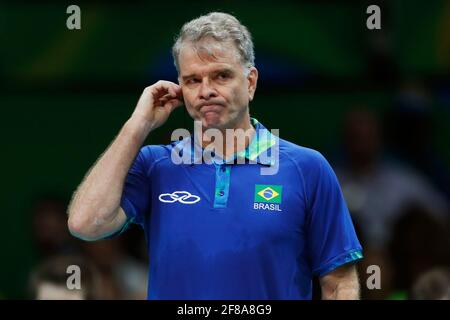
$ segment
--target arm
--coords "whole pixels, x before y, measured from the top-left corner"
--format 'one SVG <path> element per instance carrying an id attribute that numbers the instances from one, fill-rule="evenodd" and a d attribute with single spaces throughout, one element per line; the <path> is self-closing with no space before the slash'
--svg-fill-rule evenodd
<path id="1" fill-rule="evenodd" d="M 145 89 L 131 117 L 124 125 L 118 135 L 112 143 L 89 171 L 73 196 L 68 209 L 69 218 L 68 225 L 70 232 L 77 237 L 87 240 L 95 240 L 113 233 L 121 228 L 126 220 L 126 215 L 120 205 L 125 180 L 128 172 L 142 144 L 149 133 L 154 129 L 162 125 L 174 109 L 182 104 L 181 88 L 172 82 L 160 81 Z"/>
<path id="2" fill-rule="evenodd" d="M 336 269 L 320 278 L 320 283 L 322 291 L 322 300 L 359 300 L 359 283 L 356 268 L 354 264 L 346 264 Z"/>

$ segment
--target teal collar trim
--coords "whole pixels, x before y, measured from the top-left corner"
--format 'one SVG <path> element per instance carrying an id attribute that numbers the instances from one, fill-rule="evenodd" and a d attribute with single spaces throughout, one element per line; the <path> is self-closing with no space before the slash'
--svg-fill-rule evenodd
<path id="1" fill-rule="evenodd" d="M 250 143 L 245 150 L 238 152 L 233 159 L 240 158 L 245 158 L 251 161 L 255 161 L 261 164 L 266 165 L 273 165 L 271 161 L 267 159 L 262 159 L 261 154 L 266 151 L 272 147 L 276 144 L 276 137 L 254 118 L 251 118 L 251 123 L 255 129 L 255 133 Z"/>

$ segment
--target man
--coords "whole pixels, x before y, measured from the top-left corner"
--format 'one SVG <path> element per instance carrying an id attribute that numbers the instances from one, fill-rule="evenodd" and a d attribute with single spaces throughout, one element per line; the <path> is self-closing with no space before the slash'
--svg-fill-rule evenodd
<path id="1" fill-rule="evenodd" d="M 249 116 L 249 103 L 254 97 L 258 76 L 254 63 L 253 44 L 248 30 L 233 16 L 222 13 L 210 13 L 184 25 L 173 49 L 179 84 L 162 80 L 145 89 L 133 113 L 111 145 L 89 172 L 75 194 L 69 209 L 69 228 L 74 235 L 87 240 L 94 240 L 120 233 L 131 222 L 140 224 L 145 230 L 150 258 L 148 299 L 312 299 L 312 276 L 320 276 L 323 299 L 357 299 L 359 294 L 358 280 L 353 262 L 361 258 L 361 247 L 357 239 L 335 175 L 326 160 L 316 151 L 298 146 L 273 136 L 257 121 Z M 166 121 L 171 112 L 183 103 L 193 120 L 201 122 L 202 129 L 219 131 L 226 139 L 213 139 L 213 150 L 222 150 L 213 155 L 213 163 L 198 162 L 174 163 L 174 150 L 208 149 L 207 141 L 196 142 L 188 139 L 165 146 L 141 146 L 146 136 Z M 226 136 L 226 129 L 247 131 L 249 138 L 240 144 Z M 263 156 L 269 149 L 280 155 L 276 165 Z M 276 174 L 261 174 L 263 167 L 277 166 Z"/>

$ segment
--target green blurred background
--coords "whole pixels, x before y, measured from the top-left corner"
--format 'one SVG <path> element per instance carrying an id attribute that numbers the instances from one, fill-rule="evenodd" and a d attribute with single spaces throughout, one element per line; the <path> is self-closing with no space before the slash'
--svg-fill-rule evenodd
<path id="1" fill-rule="evenodd" d="M 357 106 L 366 106 L 380 114 L 391 106 L 404 81 L 419 79 L 432 95 L 433 144 L 450 168 L 450 129 L 449 125 L 450 101 L 450 1 L 297 1 L 172 1 L 155 2 L 78 2 L 50 1 L 28 3 L 3 1 L 0 5 L 0 91 L 3 182 L 1 188 L 2 231 L 1 236 L 0 293 L 2 298 L 23 298 L 28 274 L 36 259 L 31 232 L 30 209 L 33 202 L 41 193 L 52 192 L 68 195 L 72 193 L 88 169 L 109 144 L 130 115 L 144 87 L 160 79 L 177 80 L 170 53 L 173 38 L 186 21 L 211 11 L 223 11 L 234 14 L 250 29 L 254 39 L 257 66 L 260 76 L 256 97 L 251 106 L 251 114 L 270 128 L 280 128 L 281 137 L 299 144 L 317 149 L 326 154 L 339 144 L 342 118 L 347 111 Z M 146 143 L 167 143 L 172 129 L 192 126 L 185 109 L 178 109 L 166 124 L 149 137 Z M 382 30 L 367 30 L 366 25 L 366 7 L 376 2 L 382 7 Z M 71 4 L 80 5 L 82 30 L 66 29 L 66 8 Z"/>

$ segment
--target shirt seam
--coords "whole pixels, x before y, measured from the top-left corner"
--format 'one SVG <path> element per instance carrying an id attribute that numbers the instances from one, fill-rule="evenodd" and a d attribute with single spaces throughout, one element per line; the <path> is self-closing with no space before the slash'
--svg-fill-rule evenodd
<path id="1" fill-rule="evenodd" d="M 302 169 L 299 167 L 295 161 L 287 152 L 280 150 L 280 154 L 283 153 L 294 165 L 300 177 L 301 182 L 303 187 L 303 194 L 305 198 L 305 209 L 308 213 L 308 208 L 307 204 L 309 203 L 309 199 L 307 194 L 306 191 L 306 185 L 305 180 Z"/>

